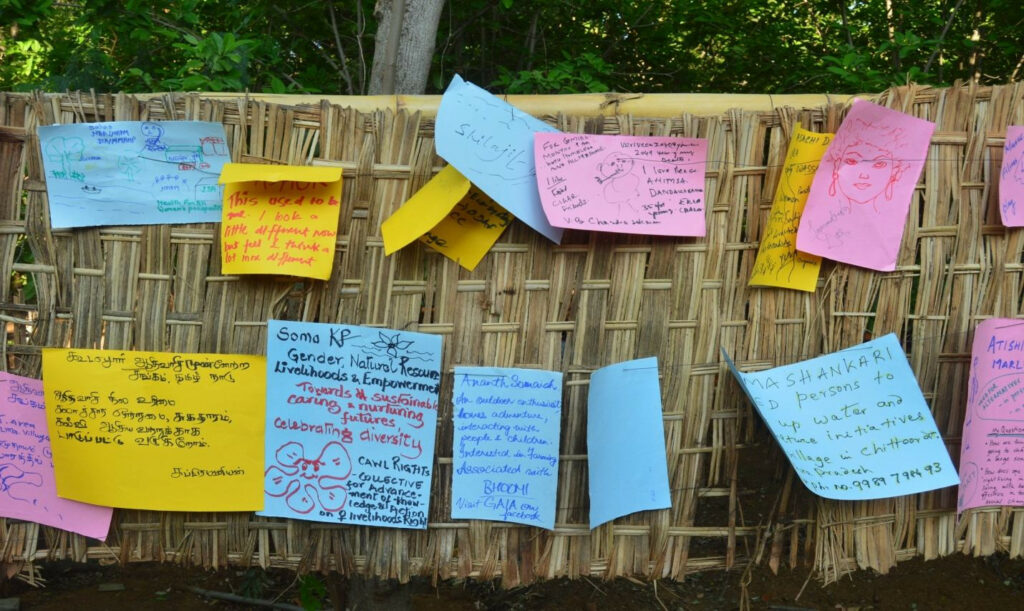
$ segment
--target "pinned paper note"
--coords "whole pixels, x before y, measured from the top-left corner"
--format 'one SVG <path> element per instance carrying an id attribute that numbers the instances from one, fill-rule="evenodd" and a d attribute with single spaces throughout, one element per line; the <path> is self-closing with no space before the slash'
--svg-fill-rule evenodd
<path id="1" fill-rule="evenodd" d="M 111 520 L 112 508 L 76 502 L 58 497 L 54 477 L 54 469 L 45 411 L 43 386 L 41 381 L 0 372 L 0 516 L 25 520 L 77 533 L 102 540 L 106 538 Z"/>
<path id="2" fill-rule="evenodd" d="M 512 216 L 484 193 L 475 187 L 451 165 L 444 168 L 418 191 L 397 211 L 382 223 L 381 230 L 385 246 L 385 254 L 392 254 L 417 239 L 472 272 L 511 222 Z"/>
<path id="3" fill-rule="evenodd" d="M 481 519 L 512 522 L 554 529 L 557 489 L 562 388 L 562 373 L 550 371 L 502 368 L 456 367 L 453 395 L 454 426 L 452 495 L 452 519 Z"/>
<path id="4" fill-rule="evenodd" d="M 298 166 L 277 166 L 229 163 L 225 166 L 219 180 L 225 185 L 222 226 L 222 271 L 226 274 L 281 274 L 326 280 L 330 277 L 335 253 L 342 184 L 341 168 Z"/>
<path id="5" fill-rule="evenodd" d="M 797 253 L 796 244 L 797 231 L 813 178 L 822 156 L 832 139 L 833 134 L 809 132 L 797 124 L 788 147 L 786 157 L 767 222 L 765 226 L 749 284 L 753 286 L 766 286 L 788 288 L 810 292 L 815 292 L 820 266 L 820 258 L 812 255 L 801 255 Z"/>
<path id="6" fill-rule="evenodd" d="M 895 269 L 905 224 L 916 184 L 923 168 L 934 124 L 863 100 L 855 100 L 823 158 L 815 175 L 798 230 L 797 248 L 801 252 L 880 271 L 891 271 Z"/>
<path id="7" fill-rule="evenodd" d="M 247 355 L 201 354 L 44 348 L 42 361 L 47 418 L 56 469 L 56 483 L 59 496 L 88 503 L 164 511 L 248 511 L 262 508 L 265 358 Z"/>
<path id="8" fill-rule="evenodd" d="M 590 525 L 592 529 L 615 518 L 642 510 L 667 508 L 671 506 L 657 359 L 652 357 L 615 364 L 595 371 L 590 378 L 588 400 L 587 442 L 589 471 Z"/>
<path id="9" fill-rule="evenodd" d="M 999 184 L 999 198 L 1001 218 L 1004 225 L 1014 227 L 1024 226 L 1024 126 L 1007 126 Z"/>
<path id="10" fill-rule="evenodd" d="M 967 402 L 961 446 L 960 464 L 961 484 L 958 499 L 958 511 L 984 506 L 1024 506 L 1024 319 L 987 319 L 976 326 L 973 342 Z"/>
<path id="11" fill-rule="evenodd" d="M 557 243 L 561 240 L 562 230 L 552 226 L 541 209 L 533 153 L 533 135 L 540 132 L 558 132 L 553 128 L 456 75 L 442 98 L 435 123 L 435 144 L 437 153 L 506 210 L 549 239 Z"/>
<path id="12" fill-rule="evenodd" d="M 427 528 L 440 378 L 441 336 L 413 332 L 356 326 L 271 320 L 268 325 L 266 461 L 264 483 L 266 503 L 261 515 L 285 517 L 324 522 L 421 529 Z"/>
<path id="13" fill-rule="evenodd" d="M 752 373 L 741 373 L 726 354 L 727 363 L 791 462 L 803 483 L 813 492 L 825 498 L 844 500 L 878 499 L 924 492 L 958 484 L 959 479 L 903 350 L 893 333 L 872 341 L 803 362 Z"/>
<path id="14" fill-rule="evenodd" d="M 639 234 L 675 236 L 704 236 L 706 232 L 704 188 L 707 143 L 706 139 L 663 137 L 642 137 L 547 133 L 535 135 L 534 152 L 541 201 L 549 222 L 557 227 Z"/>
<path id="15" fill-rule="evenodd" d="M 218 222 L 221 218 L 221 189 L 216 182 L 221 169 L 230 157 L 221 123 L 186 121 L 118 122 L 39 126 L 38 131 L 46 182 L 52 228 L 67 228 L 106 225 L 125 225 Z"/>

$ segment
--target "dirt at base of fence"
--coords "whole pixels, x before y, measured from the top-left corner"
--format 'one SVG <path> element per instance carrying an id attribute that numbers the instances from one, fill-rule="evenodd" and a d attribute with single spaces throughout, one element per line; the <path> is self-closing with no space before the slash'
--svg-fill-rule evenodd
<path id="1" fill-rule="evenodd" d="M 6 581 L 0 588 L 2 596 L 18 596 L 24 610 L 91 609 L 247 609 L 253 606 L 198 595 L 195 590 L 244 596 L 298 607 L 332 609 L 381 609 L 431 611 L 549 609 L 619 610 L 738 609 L 746 602 L 750 608 L 789 611 L 820 609 L 846 610 L 993 608 L 1018 604 L 1024 592 L 1024 560 L 997 555 L 979 559 L 955 555 L 932 561 L 913 560 L 900 564 L 888 576 L 860 570 L 834 584 L 822 586 L 803 569 L 782 569 L 777 576 L 760 566 L 746 574 L 736 571 L 714 571 L 690 576 L 682 581 L 659 580 L 657 584 L 620 579 L 608 582 L 591 579 L 558 579 L 506 590 L 491 582 L 447 581 L 434 586 L 424 579 L 416 579 L 405 585 L 361 578 L 344 579 L 336 574 L 315 576 L 307 581 L 288 571 L 232 568 L 215 571 L 153 563 L 131 564 L 127 566 L 62 563 L 45 564 L 41 567 L 47 586 L 35 589 L 20 581 Z"/>

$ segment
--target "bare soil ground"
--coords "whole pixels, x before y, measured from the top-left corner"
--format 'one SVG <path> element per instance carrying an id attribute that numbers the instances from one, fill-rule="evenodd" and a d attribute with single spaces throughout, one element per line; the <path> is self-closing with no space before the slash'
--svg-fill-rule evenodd
<path id="1" fill-rule="evenodd" d="M 606 582 L 595 579 L 553 580 L 508 590 L 501 589 L 496 583 L 468 581 L 442 583 L 435 587 L 420 578 L 406 585 L 330 575 L 299 579 L 292 572 L 233 569 L 214 571 L 149 563 L 102 567 L 96 564 L 53 563 L 41 565 L 46 587 L 37 589 L 15 579 L 0 584 L 0 596 L 19 596 L 22 610 L 157 609 L 176 610 L 259 608 L 249 605 L 210 598 L 196 593 L 194 589 L 233 594 L 298 607 L 331 609 L 458 610 L 580 609 L 585 611 L 639 609 L 666 610 L 693 609 L 739 609 L 749 603 L 749 608 L 788 611 L 815 609 L 858 611 L 893 609 L 962 609 L 1019 608 L 1024 600 L 1024 560 L 1003 557 L 973 558 L 956 555 L 928 562 L 914 560 L 902 564 L 886 576 L 860 571 L 828 587 L 808 578 L 808 571 L 783 569 L 777 576 L 761 566 L 752 570 L 747 588 L 741 587 L 742 573 L 718 571 L 691 576 L 680 582 L 660 580 L 656 584 L 622 579 Z"/>

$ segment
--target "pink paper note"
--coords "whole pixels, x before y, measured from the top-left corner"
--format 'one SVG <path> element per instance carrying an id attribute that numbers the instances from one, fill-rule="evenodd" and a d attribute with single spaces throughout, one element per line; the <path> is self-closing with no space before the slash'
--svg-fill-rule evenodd
<path id="1" fill-rule="evenodd" d="M 1024 226 L 1024 126 L 1009 126 L 1006 133 L 999 185 L 999 199 L 1001 216 L 1004 225 L 1014 227 Z"/>
<path id="2" fill-rule="evenodd" d="M 799 251 L 879 271 L 894 271 L 914 189 L 923 167 L 934 124 L 863 100 L 856 100 L 822 160 L 812 183 L 797 235 L 797 247 Z"/>
<path id="3" fill-rule="evenodd" d="M 0 372 L 0 515 L 55 527 L 101 540 L 107 537 L 113 509 L 64 499 L 57 496 L 49 437 L 45 415 L 43 387 L 41 381 Z"/>
<path id="4" fill-rule="evenodd" d="M 706 232 L 704 196 L 704 184 L 707 143 L 705 139 L 663 137 L 639 137 L 546 133 L 536 133 L 534 143 L 534 152 L 542 206 L 550 224 L 556 227 L 625 233 L 673 236 L 704 236 Z"/>
<path id="5" fill-rule="evenodd" d="M 980 322 L 975 329 L 968 386 L 968 400 L 963 429 L 960 462 L 961 483 L 958 498 L 958 511 L 984 506 L 1024 506 L 1024 320 L 996 318 Z"/>

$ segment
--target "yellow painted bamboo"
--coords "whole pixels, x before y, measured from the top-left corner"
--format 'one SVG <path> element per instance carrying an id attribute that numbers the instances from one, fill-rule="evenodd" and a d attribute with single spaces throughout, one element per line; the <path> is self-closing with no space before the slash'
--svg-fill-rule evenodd
<path id="1" fill-rule="evenodd" d="M 535 115 L 556 114 L 560 112 L 566 115 L 589 117 L 629 114 L 647 117 L 672 117 L 684 112 L 697 115 L 714 115 L 730 109 L 759 112 L 787 106 L 797 108 L 815 108 L 831 104 L 842 104 L 854 97 L 849 94 L 720 94 L 710 93 L 688 94 L 640 94 L 604 93 L 600 94 L 533 95 L 499 95 L 504 99 L 521 110 Z M 247 97 L 254 101 L 287 106 L 316 105 L 324 101 L 332 105 L 351 108 L 366 113 L 380 110 L 420 112 L 427 117 L 435 116 L 441 99 L 441 95 L 395 95 L 361 96 L 252 93 Z M 223 92 L 203 92 L 202 98 L 214 100 L 234 100 L 246 94 Z M 155 99 L 170 95 L 188 95 L 179 93 L 141 93 L 134 96 L 142 100 Z"/>

